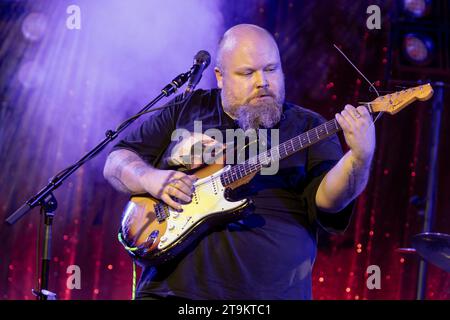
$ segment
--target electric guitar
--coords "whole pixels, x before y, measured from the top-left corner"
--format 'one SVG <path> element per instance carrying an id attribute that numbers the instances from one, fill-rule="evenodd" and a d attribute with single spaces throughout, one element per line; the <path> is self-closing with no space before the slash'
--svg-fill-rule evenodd
<path id="1" fill-rule="evenodd" d="M 242 219 L 250 210 L 252 203 L 247 199 L 231 201 L 227 195 L 230 190 L 247 183 L 265 166 L 274 161 L 278 161 L 312 145 L 332 135 L 341 130 L 337 121 L 333 119 L 288 140 L 264 152 L 257 155 L 257 159 L 252 161 L 248 160 L 235 165 L 226 165 L 217 163 L 198 168 L 193 172 L 199 179 L 194 184 L 194 190 L 191 203 L 182 204 L 182 211 L 176 211 L 161 201 L 147 194 L 132 196 L 124 210 L 119 233 L 119 240 L 132 257 L 141 265 L 156 265 L 169 260 L 179 254 L 190 245 L 194 245 L 205 233 L 215 226 Z M 426 84 L 379 97 L 365 105 L 370 113 L 386 112 L 392 115 L 398 112 L 416 100 L 428 100 L 433 94 L 433 90 L 430 84 Z"/>

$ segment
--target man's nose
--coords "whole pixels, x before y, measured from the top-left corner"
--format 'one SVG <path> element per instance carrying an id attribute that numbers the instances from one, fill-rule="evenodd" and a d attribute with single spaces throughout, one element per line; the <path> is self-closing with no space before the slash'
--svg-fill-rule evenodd
<path id="1" fill-rule="evenodd" d="M 255 75 L 255 83 L 257 88 L 265 88 L 269 86 L 265 73 L 262 71 L 258 71 L 254 73 Z"/>

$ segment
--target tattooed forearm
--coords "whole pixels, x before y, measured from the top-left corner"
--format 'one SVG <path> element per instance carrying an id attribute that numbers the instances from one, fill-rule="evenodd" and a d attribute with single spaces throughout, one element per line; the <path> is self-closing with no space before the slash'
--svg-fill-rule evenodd
<path id="1" fill-rule="evenodd" d="M 351 152 L 349 152 L 327 173 L 319 186 L 316 195 L 316 205 L 322 210 L 330 212 L 338 212 L 359 195 L 364 189 L 367 183 L 369 175 L 371 159 L 369 159 L 365 162 L 358 161 L 352 156 Z"/>
<path id="2" fill-rule="evenodd" d="M 357 174 L 356 165 L 354 160 L 352 160 L 348 179 L 347 196 L 346 194 L 347 199 L 353 199 L 354 195 L 355 197 L 356 190 L 357 178 Z"/>
<path id="3" fill-rule="evenodd" d="M 365 188 L 368 180 L 370 169 L 371 160 L 366 163 L 357 163 L 357 161 L 350 157 L 350 163 L 348 177 L 348 185 L 346 194 L 346 198 L 350 201 L 357 197 Z"/>
<path id="4" fill-rule="evenodd" d="M 116 154 L 112 153 L 110 157 L 107 160 L 106 166 L 111 166 L 114 168 L 112 174 L 115 178 L 121 179 L 123 170 L 127 167 L 132 170 L 134 174 L 141 177 L 145 174 L 149 166 L 143 162 L 143 160 L 138 156 L 132 153 L 125 156 L 116 153 Z"/>
<path id="5" fill-rule="evenodd" d="M 144 176 L 145 172 L 146 174 L 148 170 L 148 165 L 140 163 L 136 163 L 133 167 L 133 170 L 136 175 L 140 177 Z"/>
<path id="6" fill-rule="evenodd" d="M 112 154 L 110 159 L 109 157 L 107 161 L 110 161 L 112 166 L 114 167 L 113 174 L 113 176 L 120 180 L 122 173 L 122 172 L 125 167 L 129 165 L 133 162 L 136 161 L 136 155 L 129 155 L 124 158 L 116 154 L 116 155 Z"/>
<path id="7" fill-rule="evenodd" d="M 108 180 L 113 187 L 117 190 L 125 193 L 129 193 L 131 192 L 118 178 L 114 177 L 110 177 Z"/>
<path id="8" fill-rule="evenodd" d="M 117 150 L 110 154 L 107 159 L 104 170 L 104 176 L 111 184 L 115 188 L 120 191 L 133 193 L 143 191 L 139 181 L 139 179 L 145 175 L 152 167 L 143 161 L 139 156 L 132 152 L 127 150 Z"/>

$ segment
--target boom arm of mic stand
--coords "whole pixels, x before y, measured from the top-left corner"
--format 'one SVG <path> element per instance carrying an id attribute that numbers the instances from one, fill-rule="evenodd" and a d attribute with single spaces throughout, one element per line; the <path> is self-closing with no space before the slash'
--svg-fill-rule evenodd
<path id="1" fill-rule="evenodd" d="M 53 178 L 48 185 L 28 200 L 18 209 L 5 220 L 9 224 L 11 225 L 15 223 L 28 212 L 35 207 L 44 203 L 44 199 L 60 186 L 65 179 L 66 179 L 87 161 L 97 154 L 102 150 L 126 128 L 138 118 L 136 118 L 121 126 L 117 131 L 109 130 L 106 133 L 106 138 L 103 140 L 74 165 L 68 168 L 71 168 L 64 172 L 61 176 Z M 176 92 L 190 77 L 191 71 L 180 74 L 176 77 L 167 85 L 162 89 L 160 94 L 139 111 L 139 113 L 147 111 L 164 97 L 167 97 Z"/>

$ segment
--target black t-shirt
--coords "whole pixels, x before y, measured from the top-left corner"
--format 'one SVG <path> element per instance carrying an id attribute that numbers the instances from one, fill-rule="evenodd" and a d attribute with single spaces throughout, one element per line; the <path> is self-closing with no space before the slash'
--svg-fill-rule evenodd
<path id="1" fill-rule="evenodd" d="M 194 299 L 311 299 L 311 273 L 316 254 L 317 225 L 331 232 L 344 230 L 348 224 L 353 208 L 353 202 L 339 213 L 332 214 L 320 213 L 315 204 L 315 194 L 323 177 L 343 155 L 338 137 L 334 135 L 280 161 L 277 175 L 257 175 L 247 184 L 238 188 L 236 194 L 253 200 L 255 210 L 244 219 L 215 229 L 204 237 L 196 246 L 185 253 L 182 257 L 156 267 L 145 267 L 138 284 L 137 297 L 149 294 L 165 296 L 170 295 Z M 171 151 L 179 141 L 171 141 L 172 132 L 178 127 L 194 132 L 194 120 L 201 121 L 203 132 L 210 128 L 222 130 L 238 128 L 237 123 L 223 111 L 219 89 L 208 90 L 196 90 L 188 103 L 179 103 L 180 97 L 175 98 L 167 107 L 151 116 L 139 127 L 116 145 L 113 150 L 124 148 L 135 152 L 144 160 L 160 169 L 172 169 L 170 160 Z M 279 129 L 279 141 L 283 142 L 323 123 L 324 119 L 316 112 L 285 102 L 281 120 L 275 129 Z"/>

